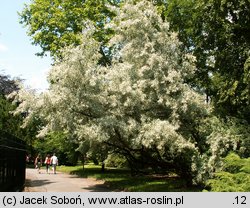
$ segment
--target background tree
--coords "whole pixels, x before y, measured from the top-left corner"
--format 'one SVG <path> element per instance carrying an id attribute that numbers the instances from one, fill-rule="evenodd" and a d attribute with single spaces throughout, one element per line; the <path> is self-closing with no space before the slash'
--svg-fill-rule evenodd
<path id="1" fill-rule="evenodd" d="M 69 140 L 67 136 L 67 135 L 62 132 L 50 132 L 46 137 L 42 138 L 38 138 L 33 142 L 33 146 L 34 152 L 42 154 L 40 155 L 45 158 L 46 155 L 49 154 L 52 156 L 54 152 L 60 160 L 60 165 L 77 165 L 78 160 L 79 156 L 79 151 L 77 151 L 79 144 L 75 141 L 73 139 Z"/>
<path id="2" fill-rule="evenodd" d="M 246 0 L 232 1 L 234 0 L 223 0 L 219 1 L 215 0 L 192 1 L 184 0 L 174 0 L 169 2 L 166 14 L 168 21 L 170 21 L 172 29 L 179 32 L 179 38 L 184 44 L 185 50 L 189 51 L 193 51 L 197 59 L 196 65 L 198 69 L 196 72 L 196 77 L 194 84 L 204 91 L 212 100 L 217 112 L 221 115 L 234 116 L 250 121 L 249 108 L 249 67 L 245 66 L 249 57 L 250 43 L 249 29 L 250 19 L 250 2 Z"/>
<path id="3" fill-rule="evenodd" d="M 6 75 L 3 73 L 4 74 L 0 74 L 0 130 L 1 132 L 5 132 L 18 138 L 24 140 L 27 144 L 31 146 L 33 144 L 33 140 L 36 134 L 37 130 L 38 124 L 35 120 L 32 122 L 25 128 L 21 128 L 22 123 L 25 116 L 25 111 L 23 114 L 14 116 L 11 112 L 15 110 L 18 104 L 18 103 L 11 104 L 11 100 L 6 99 L 9 94 L 19 90 L 19 88 L 17 84 L 17 81 L 22 81 L 20 80 L 12 79 L 10 76 Z"/>
<path id="4" fill-rule="evenodd" d="M 1 95 L 7 95 L 14 91 L 18 89 L 17 85 L 16 84 L 15 80 L 11 79 L 7 74 L 6 76 L 3 72 L 1 75 L 0 73 L 0 91 Z"/>
<path id="5" fill-rule="evenodd" d="M 53 0 L 49 1 L 45 0 L 32 0 L 29 5 L 26 4 L 22 12 L 19 13 L 21 23 L 28 28 L 28 34 L 32 39 L 32 43 L 41 47 L 42 51 L 38 55 L 44 56 L 48 51 L 54 59 L 61 58 L 62 53 L 62 49 L 68 46 L 77 46 L 83 41 L 81 33 L 87 29 L 85 23 L 87 21 L 91 21 L 96 28 L 96 32 L 92 35 L 96 40 L 102 43 L 100 46 L 100 51 L 102 55 L 100 62 L 107 65 L 110 61 L 108 51 L 105 45 L 110 36 L 111 31 L 104 29 L 104 25 L 112 19 L 114 15 L 108 8 L 109 5 L 117 5 L 120 1 L 106 0 L 89 0 L 85 1 L 79 0 Z"/>
<path id="6" fill-rule="evenodd" d="M 14 110 L 15 107 L 11 104 L 11 102 L 7 100 L 5 96 L 6 96 L 10 93 L 18 89 L 16 83 L 15 85 L 15 81 L 10 78 L 9 76 L 2 74 L 0 76 L 0 120 L 0 127 L 1 131 L 14 132 L 18 133 L 17 132 L 17 129 L 19 129 L 20 122 L 18 122 L 18 119 L 14 119 L 12 115 L 8 112 Z"/>

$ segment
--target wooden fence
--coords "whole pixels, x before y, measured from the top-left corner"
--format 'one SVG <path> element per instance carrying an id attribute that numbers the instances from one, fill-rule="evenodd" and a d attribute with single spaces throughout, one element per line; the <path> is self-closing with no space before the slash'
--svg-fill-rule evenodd
<path id="1" fill-rule="evenodd" d="M 23 189 L 25 181 L 26 156 L 26 147 L 25 143 L 14 137 L 8 134 L 1 132 L 0 133 L 0 192 L 9 191 L 20 191 Z"/>

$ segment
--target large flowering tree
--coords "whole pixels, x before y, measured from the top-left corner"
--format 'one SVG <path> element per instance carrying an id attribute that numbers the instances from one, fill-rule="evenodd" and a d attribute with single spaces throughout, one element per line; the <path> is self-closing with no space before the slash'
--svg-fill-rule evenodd
<path id="1" fill-rule="evenodd" d="M 111 65 L 105 67 L 98 64 L 101 56 L 98 52 L 100 44 L 91 38 L 94 30 L 91 26 L 85 30 L 83 36 L 88 40 L 78 47 L 65 50 L 63 60 L 55 64 L 51 70 L 48 78 L 51 84 L 49 90 L 39 95 L 32 94 L 26 90 L 20 90 L 16 96 L 17 100 L 22 101 L 15 113 L 28 111 L 27 124 L 36 116 L 41 117 L 46 125 L 39 131 L 39 136 L 43 136 L 52 131 L 63 131 L 72 139 L 79 143 L 79 149 L 85 152 L 93 147 L 97 147 L 101 149 L 98 143 L 107 146 L 114 152 L 124 155 L 128 161 L 132 170 L 137 171 L 149 167 L 155 170 L 174 171 L 188 179 L 202 180 L 202 176 L 210 170 L 216 162 L 216 155 L 221 154 L 216 150 L 223 145 L 216 145 L 211 152 L 210 147 L 222 138 L 211 137 L 212 133 L 205 132 L 200 126 L 209 113 L 203 97 L 196 92 L 186 82 L 193 74 L 195 70 L 194 64 L 195 58 L 190 54 L 183 54 L 180 48 L 181 43 L 177 40 L 177 34 L 170 31 L 168 23 L 163 21 L 152 4 L 147 1 L 141 1 L 135 5 L 132 1 L 127 1 L 120 10 L 115 11 L 119 14 L 107 27 L 113 30 L 116 35 L 110 40 L 110 45 L 113 49 L 113 61 Z"/>

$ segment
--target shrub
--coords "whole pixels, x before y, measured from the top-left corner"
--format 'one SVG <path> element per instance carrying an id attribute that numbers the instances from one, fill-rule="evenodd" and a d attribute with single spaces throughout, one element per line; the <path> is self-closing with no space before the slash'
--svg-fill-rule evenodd
<path id="1" fill-rule="evenodd" d="M 111 154 L 110 153 L 105 161 L 105 165 L 108 167 L 116 167 L 121 168 L 128 167 L 127 161 L 125 157 L 121 155 Z"/>
<path id="2" fill-rule="evenodd" d="M 207 184 L 209 188 L 211 191 L 220 192 L 249 192 L 250 190 L 250 158 L 244 159 L 240 158 L 237 154 L 233 153 L 230 153 L 224 160 L 224 165 L 222 171 L 216 172 L 214 178 L 209 180 L 208 180 Z"/>

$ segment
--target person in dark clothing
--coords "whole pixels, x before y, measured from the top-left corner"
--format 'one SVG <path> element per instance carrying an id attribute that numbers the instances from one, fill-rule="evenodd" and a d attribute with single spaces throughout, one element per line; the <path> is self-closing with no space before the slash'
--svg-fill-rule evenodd
<path id="1" fill-rule="evenodd" d="M 38 154 L 35 160 L 35 167 L 37 170 L 40 175 L 40 171 L 42 163 L 42 159 L 40 155 L 41 154 Z"/>

